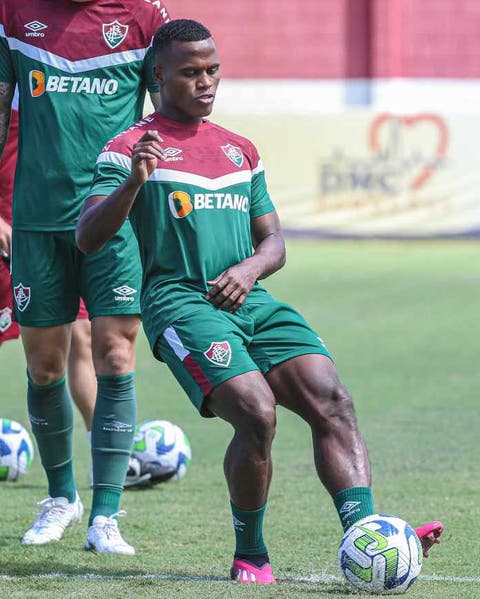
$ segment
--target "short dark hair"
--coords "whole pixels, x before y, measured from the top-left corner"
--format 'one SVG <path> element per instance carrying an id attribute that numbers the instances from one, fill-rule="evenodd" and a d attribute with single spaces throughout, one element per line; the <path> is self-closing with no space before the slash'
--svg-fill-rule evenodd
<path id="1" fill-rule="evenodd" d="M 178 19 L 170 21 L 159 28 L 156 32 L 153 39 L 152 48 L 155 56 L 168 50 L 171 46 L 173 41 L 186 42 L 202 41 L 208 39 L 212 36 L 209 30 L 203 25 L 195 20 L 185 19 Z"/>

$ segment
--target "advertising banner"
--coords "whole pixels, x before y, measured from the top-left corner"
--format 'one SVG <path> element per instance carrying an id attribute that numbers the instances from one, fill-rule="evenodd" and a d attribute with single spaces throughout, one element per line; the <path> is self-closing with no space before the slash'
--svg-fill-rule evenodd
<path id="1" fill-rule="evenodd" d="M 310 236 L 383 237 L 410 238 L 480 235 L 480 168 L 476 145 L 476 131 L 480 129 L 480 116 L 429 112 L 409 114 L 375 113 L 363 110 L 335 114 L 301 115 L 215 115 L 214 120 L 247 136 L 257 145 L 264 163 L 270 190 L 286 231 L 292 234 Z"/>

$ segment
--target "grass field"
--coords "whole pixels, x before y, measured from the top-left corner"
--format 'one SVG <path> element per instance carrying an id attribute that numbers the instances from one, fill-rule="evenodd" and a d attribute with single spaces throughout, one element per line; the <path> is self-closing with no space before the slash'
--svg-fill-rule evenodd
<path id="1" fill-rule="evenodd" d="M 433 550 L 422 571 L 422 576 L 407 596 L 414 598 L 473 599 L 480 596 L 480 543 L 478 534 L 480 485 L 479 345 L 480 247 L 472 242 L 418 243 L 290 242 L 287 267 L 267 282 L 268 289 L 300 309 L 325 340 L 334 355 L 342 379 L 354 395 L 360 425 L 370 450 L 377 510 L 393 513 L 416 525 L 430 519 L 442 519 L 446 527 L 442 544 Z M 224 422 L 200 419 L 164 366 L 153 360 L 142 335 L 138 345 L 139 418 L 168 418 L 184 428 L 191 440 L 194 456 L 185 479 L 146 491 L 126 491 L 123 504 L 129 515 L 120 522 L 125 538 L 137 547 L 135 558 L 90 555 L 82 550 L 86 523 L 68 531 L 62 542 L 41 548 L 22 548 L 18 539 L 34 518 L 35 502 L 45 497 L 45 484 L 38 456 L 30 473 L 17 483 L 0 486 L 0 597 L 89 597 L 93 598 L 158 597 L 198 598 L 209 597 L 351 597 L 335 563 L 341 528 L 331 501 L 314 476 L 308 429 L 295 417 L 281 409 L 274 447 L 274 472 L 265 531 L 273 566 L 279 581 L 275 587 L 248 588 L 226 581 L 234 542 L 221 458 L 231 432 Z M 26 423 L 24 361 L 19 343 L 9 343 L 0 349 L 0 415 Z M 76 427 L 76 467 L 80 493 L 87 506 L 90 500 L 88 481 L 89 455 L 79 416 Z"/>

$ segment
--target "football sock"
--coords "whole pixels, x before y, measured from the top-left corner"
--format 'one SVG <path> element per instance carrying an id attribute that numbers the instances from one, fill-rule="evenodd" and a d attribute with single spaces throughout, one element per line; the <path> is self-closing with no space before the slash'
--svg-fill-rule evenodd
<path id="1" fill-rule="evenodd" d="M 260 508 L 256 510 L 242 510 L 238 508 L 231 502 L 231 506 L 236 542 L 235 557 L 246 559 L 258 567 L 263 566 L 268 560 L 267 548 L 263 539 L 263 523 L 266 507 L 266 503 Z"/>
<path id="2" fill-rule="evenodd" d="M 344 490 L 336 494 L 333 500 L 344 530 L 345 531 L 353 524 L 363 518 L 375 513 L 374 508 L 372 492 L 369 487 L 353 487 Z"/>
<path id="3" fill-rule="evenodd" d="M 91 513 L 89 522 L 91 526 L 94 517 L 98 515 L 109 516 L 118 512 L 132 446 L 136 417 L 135 372 L 125 374 L 108 376 L 104 375 L 97 376 L 98 386 L 97 397 L 92 426 L 92 456 L 93 462 L 94 484 Z"/>
<path id="4" fill-rule="evenodd" d="M 73 408 L 64 377 L 58 381 L 45 386 L 36 385 L 28 374 L 28 381 L 27 402 L 32 431 L 36 439 L 40 457 L 48 479 L 48 492 L 50 497 L 66 497 L 70 503 L 75 502 L 76 494 L 76 489 L 73 471 L 72 439 L 73 425 Z"/>

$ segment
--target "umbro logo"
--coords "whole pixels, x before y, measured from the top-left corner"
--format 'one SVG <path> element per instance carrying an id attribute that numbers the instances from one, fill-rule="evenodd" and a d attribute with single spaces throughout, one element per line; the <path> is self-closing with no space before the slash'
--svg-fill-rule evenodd
<path id="1" fill-rule="evenodd" d="M 234 516 L 233 517 L 233 525 L 235 529 L 239 531 L 243 531 L 244 529 L 243 527 L 247 524 L 243 522 Z"/>
<path id="2" fill-rule="evenodd" d="M 113 289 L 115 296 L 115 301 L 130 302 L 136 301 L 131 296 L 137 292 L 137 290 L 132 288 L 127 285 L 123 285 Z"/>
<path id="3" fill-rule="evenodd" d="M 348 516 L 352 514 L 360 504 L 360 502 L 356 501 L 345 501 L 338 512 L 342 515 Z"/>
<path id="4" fill-rule="evenodd" d="M 168 147 L 162 150 L 165 157 L 162 161 L 168 162 L 179 161 L 183 161 L 183 156 L 179 156 L 183 151 L 183 150 L 176 148 L 172 147 Z"/>
<path id="5" fill-rule="evenodd" d="M 29 30 L 29 31 L 25 33 L 25 37 L 44 37 L 45 34 L 43 32 L 48 26 L 39 21 L 35 20 L 24 25 L 25 28 Z"/>
<path id="6" fill-rule="evenodd" d="M 29 413 L 29 418 L 30 422 L 32 425 L 41 426 L 48 426 L 48 422 L 46 419 L 42 418 L 38 418 Z"/>
<path id="7" fill-rule="evenodd" d="M 130 424 L 119 421 L 108 421 L 104 423 L 102 428 L 104 431 L 111 432 L 132 432 L 134 427 Z"/>

